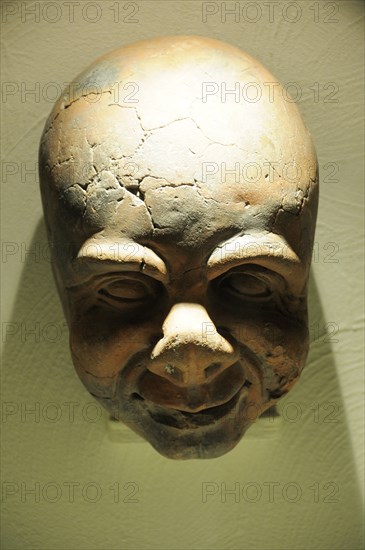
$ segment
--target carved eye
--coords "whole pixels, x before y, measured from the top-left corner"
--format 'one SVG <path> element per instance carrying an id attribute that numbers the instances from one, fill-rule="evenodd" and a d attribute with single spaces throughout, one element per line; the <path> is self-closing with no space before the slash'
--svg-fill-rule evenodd
<path id="1" fill-rule="evenodd" d="M 113 298 L 118 299 L 125 301 L 132 301 L 139 300 L 143 299 L 149 295 L 148 289 L 140 282 L 135 280 L 129 279 L 124 279 L 122 280 L 113 282 L 108 285 L 100 290 L 101 293 L 108 296 Z"/>
<path id="2" fill-rule="evenodd" d="M 104 282 L 102 288 L 99 289 L 99 294 L 109 302 L 118 302 L 124 304 L 135 304 L 139 302 L 145 302 L 153 299 L 157 293 L 157 288 L 158 284 L 157 281 L 150 280 L 146 281 L 135 278 L 132 276 L 124 276 L 117 279 L 114 278 L 108 282 Z"/>
<path id="3" fill-rule="evenodd" d="M 269 298 L 272 294 L 272 287 L 266 279 L 249 273 L 239 272 L 235 272 L 225 276 L 221 282 L 220 289 L 228 292 L 234 296 L 251 299 L 261 298 L 259 299 Z"/>

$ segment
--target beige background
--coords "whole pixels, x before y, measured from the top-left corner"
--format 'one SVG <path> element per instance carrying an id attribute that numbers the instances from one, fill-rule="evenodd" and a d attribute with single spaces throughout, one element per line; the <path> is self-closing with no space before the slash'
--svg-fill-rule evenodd
<path id="1" fill-rule="evenodd" d="M 141 0 L 137 2 L 80 2 L 70 2 L 10 2 L 2 2 L 2 192 L 3 289 L 2 340 L 4 345 L 2 438 L 3 548 L 10 549 L 304 549 L 362 549 L 361 493 L 363 470 L 363 243 L 362 239 L 363 197 L 363 3 L 359 1 L 319 2 L 276 2 L 237 2 L 239 13 L 222 18 L 223 2 L 209 2 L 209 8 L 218 12 L 203 20 L 201 1 Z M 306 369 L 299 384 L 280 404 L 278 416 L 258 422 L 237 448 L 226 456 L 208 461 L 173 462 L 158 455 L 146 442 L 128 441 L 127 433 L 119 435 L 125 442 L 112 441 L 105 414 L 96 408 L 74 373 L 67 348 L 67 333 L 52 278 L 46 247 L 37 177 L 34 172 L 40 136 L 57 91 L 99 55 L 129 42 L 163 34 L 200 34 L 232 42 L 259 59 L 285 84 L 293 82 L 301 92 L 300 107 L 316 142 L 321 172 L 321 196 L 311 283 L 311 330 L 313 342 Z"/>

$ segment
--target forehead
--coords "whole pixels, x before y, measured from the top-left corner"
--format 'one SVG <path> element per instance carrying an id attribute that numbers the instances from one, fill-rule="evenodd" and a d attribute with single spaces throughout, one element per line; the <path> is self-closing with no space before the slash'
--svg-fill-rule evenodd
<path id="1" fill-rule="evenodd" d="M 146 205 L 155 229 L 173 228 L 180 233 L 180 228 L 199 227 L 199 222 L 207 232 L 214 219 L 214 228 L 230 226 L 246 227 L 247 220 L 256 225 L 277 212 L 279 208 L 295 214 L 299 213 L 309 189 L 315 178 L 316 163 L 305 141 L 296 148 L 288 145 L 284 151 L 279 140 L 272 141 L 259 125 L 254 131 L 248 127 L 246 134 L 260 143 L 250 147 L 241 141 L 236 132 L 237 124 L 228 122 L 222 113 L 216 112 L 215 117 L 225 128 L 230 127 L 232 131 L 227 143 L 216 141 L 191 117 L 179 118 L 156 128 L 145 129 L 135 109 L 108 103 L 109 99 L 103 95 L 96 105 L 91 105 L 82 99 L 61 112 L 46 134 L 44 156 L 48 159 L 43 165 L 48 183 L 61 196 L 66 208 L 78 207 L 86 225 L 90 216 L 95 225 L 117 225 L 122 229 L 125 219 L 129 229 L 132 211 L 128 213 L 128 206 L 135 209 L 133 216 L 141 216 L 144 209 L 135 207 Z"/>
<path id="2" fill-rule="evenodd" d="M 206 44 L 174 44 L 173 40 L 162 45 L 158 41 L 150 46 L 127 48 L 111 54 L 79 76 L 73 90 L 62 97 L 51 114 L 43 134 L 40 155 L 42 190 L 49 206 L 46 213 L 50 226 L 61 228 L 62 238 L 79 240 L 97 233 L 111 240 L 127 237 L 140 241 L 152 241 L 190 249 L 216 246 L 220 240 L 240 232 L 249 233 L 272 231 L 283 235 L 299 246 L 303 231 L 311 238 L 311 221 L 303 223 L 299 219 L 316 180 L 316 159 L 311 140 L 295 104 L 286 101 L 281 93 L 272 95 L 273 89 L 280 90 L 277 80 L 260 64 L 242 52 L 228 46 L 211 47 Z M 258 92 L 257 100 L 251 101 L 240 92 L 250 85 Z M 241 96 L 221 93 L 238 87 Z M 279 223 L 287 215 L 289 222 Z"/>
<path id="3" fill-rule="evenodd" d="M 218 244 L 219 240 L 241 232 L 255 232 L 270 228 L 270 224 L 277 209 L 276 201 L 271 199 L 265 208 L 252 191 L 244 191 L 239 184 L 221 183 L 217 185 L 199 182 L 176 184 L 170 184 L 164 180 L 146 177 L 139 186 L 138 197 L 128 190 L 115 212 L 109 219 L 102 232 L 104 235 L 128 236 L 138 241 L 149 239 L 158 242 L 175 244 L 181 248 L 194 249 Z"/>

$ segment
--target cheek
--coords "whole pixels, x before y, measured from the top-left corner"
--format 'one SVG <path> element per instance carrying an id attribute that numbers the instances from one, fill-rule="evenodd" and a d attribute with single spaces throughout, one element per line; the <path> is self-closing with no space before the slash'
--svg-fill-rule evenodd
<path id="1" fill-rule="evenodd" d="M 276 310 L 270 309 L 252 310 L 239 315 L 226 312 L 215 316 L 216 326 L 224 326 L 238 343 L 242 345 L 243 349 L 247 348 L 252 352 L 264 371 L 271 372 L 281 377 L 293 378 L 298 375 L 304 364 L 308 350 L 308 331 L 306 319 L 300 321 L 293 317 L 285 316 Z"/>
<path id="2" fill-rule="evenodd" d="M 96 388 L 109 388 L 115 384 L 119 374 L 131 358 L 140 352 L 147 351 L 152 348 L 159 332 L 160 321 L 156 318 L 133 323 L 113 314 L 109 314 L 100 310 L 94 310 L 71 323 L 70 338 L 71 353 L 74 365 L 79 376 L 86 387 L 91 391 Z"/>
<path id="3" fill-rule="evenodd" d="M 289 391 L 298 378 L 304 366 L 309 346 L 308 330 L 306 322 L 301 322 L 294 318 L 285 317 L 277 312 L 268 312 L 259 315 L 253 313 L 238 321 L 236 316 L 225 316 L 221 321 L 229 329 L 232 336 L 241 345 L 244 357 L 247 352 L 256 366 L 251 373 L 253 384 L 250 389 L 247 403 L 252 406 L 253 413 L 260 414 L 282 396 Z M 255 378 L 255 373 L 260 375 Z"/>

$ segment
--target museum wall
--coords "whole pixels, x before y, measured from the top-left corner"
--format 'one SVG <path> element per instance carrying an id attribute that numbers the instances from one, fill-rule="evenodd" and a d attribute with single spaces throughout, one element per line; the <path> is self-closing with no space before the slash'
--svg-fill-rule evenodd
<path id="1" fill-rule="evenodd" d="M 362 1 L 222 2 L 156 0 L 79 2 L 2 2 L 2 182 L 2 422 L 2 547 L 7 550 L 42 549 L 162 549 L 353 550 L 363 548 L 362 519 L 363 457 L 363 182 L 363 5 Z M 317 150 L 320 172 L 320 201 L 310 284 L 310 320 L 311 348 L 306 367 L 298 384 L 272 412 L 257 422 L 233 451 L 219 458 L 208 460 L 174 461 L 163 457 L 132 433 L 113 424 L 83 387 L 72 366 L 68 348 L 68 333 L 52 276 L 52 267 L 45 235 L 36 162 L 40 137 L 47 117 L 60 90 L 99 55 L 134 41 L 166 34 L 195 34 L 228 41 L 256 57 L 282 82 L 289 98 L 294 96 L 312 134 Z"/>

